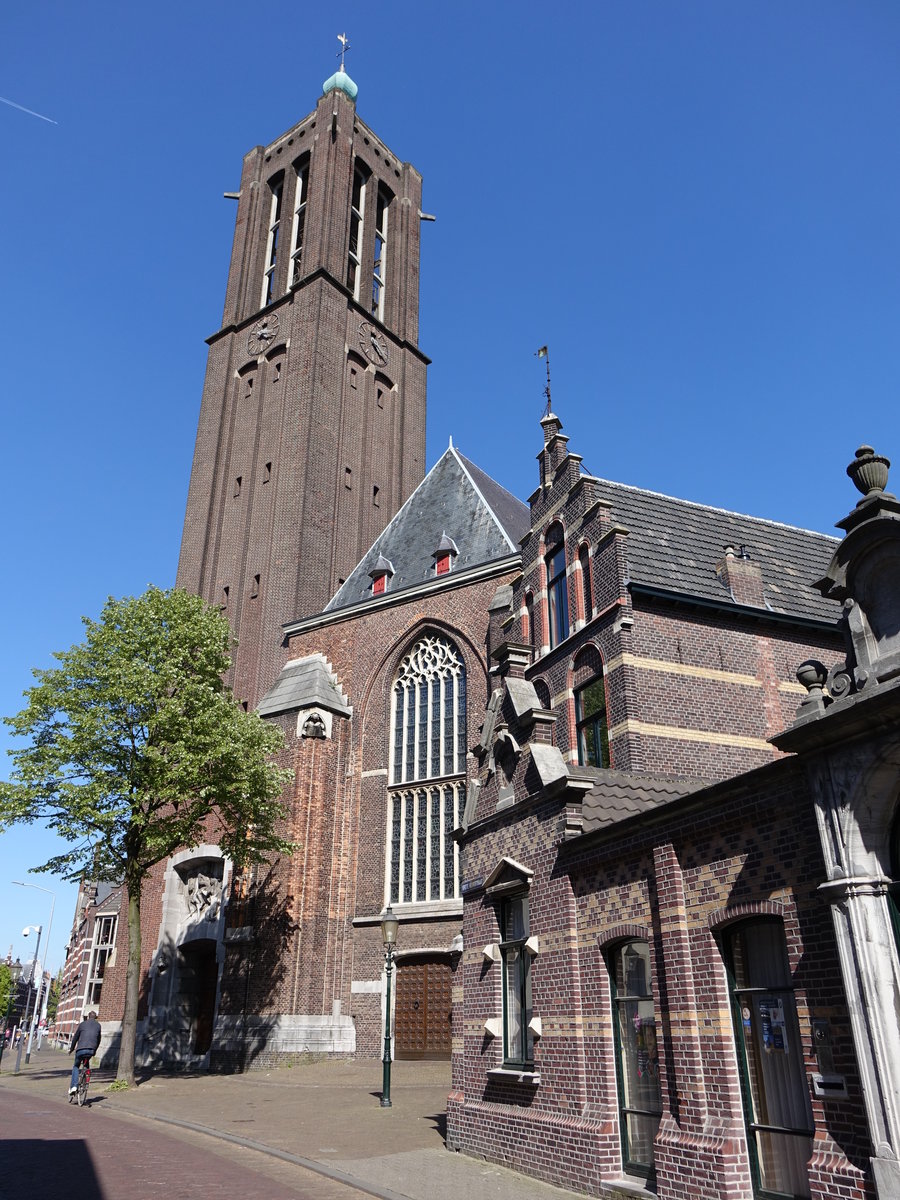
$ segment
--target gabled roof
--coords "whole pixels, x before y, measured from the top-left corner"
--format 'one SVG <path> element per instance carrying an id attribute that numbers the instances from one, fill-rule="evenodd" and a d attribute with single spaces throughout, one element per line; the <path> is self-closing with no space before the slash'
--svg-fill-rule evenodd
<path id="1" fill-rule="evenodd" d="M 529 508 L 465 458 L 451 445 L 381 534 L 323 611 L 332 612 L 366 601 L 372 597 L 371 573 L 379 559 L 386 559 L 394 566 L 388 592 L 392 595 L 435 578 L 435 553 L 444 537 L 450 538 L 458 549 L 451 575 L 440 577 L 446 580 L 474 567 L 515 556 L 529 524 Z"/>
<path id="2" fill-rule="evenodd" d="M 771 521 L 716 508 L 605 480 L 596 480 L 598 498 L 610 504 L 612 520 L 628 529 L 627 552 L 631 582 L 719 602 L 729 601 L 729 594 L 716 575 L 716 565 L 722 558 L 725 545 L 745 546 L 750 558 L 761 566 L 764 599 L 769 610 L 832 623 L 840 616 L 839 606 L 816 592 L 810 584 L 821 578 L 840 539 Z"/>

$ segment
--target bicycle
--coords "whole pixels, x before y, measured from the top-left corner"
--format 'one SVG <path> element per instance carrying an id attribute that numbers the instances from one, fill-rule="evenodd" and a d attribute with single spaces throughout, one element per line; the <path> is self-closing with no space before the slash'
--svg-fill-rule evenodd
<path id="1" fill-rule="evenodd" d="M 70 1097 L 70 1103 L 74 1101 L 80 1107 L 85 1104 L 91 1077 L 90 1058 L 86 1056 L 79 1059 L 78 1070 L 78 1081 L 75 1095 Z"/>

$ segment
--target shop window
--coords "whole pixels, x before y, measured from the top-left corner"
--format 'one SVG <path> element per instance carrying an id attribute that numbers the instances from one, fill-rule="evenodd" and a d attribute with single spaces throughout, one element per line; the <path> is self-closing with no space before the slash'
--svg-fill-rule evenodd
<path id="1" fill-rule="evenodd" d="M 760 1197 L 808 1197 L 810 1193 L 807 1164 L 812 1153 L 813 1122 L 800 1043 L 800 1034 L 783 926 L 777 919 L 742 922 L 726 930 L 725 947 L 748 1140 L 755 1194 Z"/>
<path id="2" fill-rule="evenodd" d="M 534 1059 L 534 1040 L 530 1026 L 532 1015 L 530 970 L 531 956 L 526 947 L 526 942 L 529 936 L 529 912 L 527 895 L 509 897 L 501 902 L 500 910 L 503 1005 L 503 1046 L 504 1066 L 531 1069 Z"/>
<path id="3" fill-rule="evenodd" d="M 621 1141 L 624 1167 L 627 1171 L 649 1176 L 653 1168 L 653 1147 L 660 1121 L 662 1109 L 659 1070 L 659 1052 L 654 1000 L 652 994 L 650 952 L 646 941 L 632 940 L 617 946 L 611 954 L 611 966 Z"/>

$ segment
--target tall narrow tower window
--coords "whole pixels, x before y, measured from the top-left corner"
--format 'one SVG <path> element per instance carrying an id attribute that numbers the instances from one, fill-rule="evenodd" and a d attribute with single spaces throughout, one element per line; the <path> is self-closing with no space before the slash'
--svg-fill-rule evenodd
<path id="1" fill-rule="evenodd" d="M 308 193 L 309 167 L 308 157 L 296 166 L 296 178 L 295 205 L 292 236 L 291 263 L 291 281 L 292 285 L 300 281 L 302 270 L 302 254 Z"/>
<path id="2" fill-rule="evenodd" d="M 354 299 L 359 300 L 360 278 L 360 256 L 365 208 L 366 177 L 362 169 L 357 166 L 354 176 L 351 205 L 347 273 L 347 287 L 352 292 Z"/>
<path id="3" fill-rule="evenodd" d="M 262 297 L 263 306 L 268 305 L 272 301 L 274 294 L 274 276 L 277 259 L 277 252 L 283 190 L 283 177 L 272 184 L 270 206 L 270 214 L 266 255 L 266 267 L 264 278 Z"/>
<path id="4" fill-rule="evenodd" d="M 389 197 L 383 188 L 379 188 L 377 199 L 374 262 L 373 267 L 371 312 L 378 320 L 383 320 L 384 310 L 384 299 L 388 222 Z"/>

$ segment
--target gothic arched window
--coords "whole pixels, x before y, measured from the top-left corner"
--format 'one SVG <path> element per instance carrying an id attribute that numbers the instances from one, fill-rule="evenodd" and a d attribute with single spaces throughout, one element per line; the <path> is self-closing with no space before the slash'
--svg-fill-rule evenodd
<path id="1" fill-rule="evenodd" d="M 422 637 L 402 660 L 393 689 L 390 787 L 388 797 L 388 864 L 387 897 L 389 903 L 411 903 L 452 899 L 458 897 L 458 852 L 451 835 L 459 820 L 465 787 L 466 751 L 466 677 L 463 659 L 453 643 L 437 634 Z"/>

